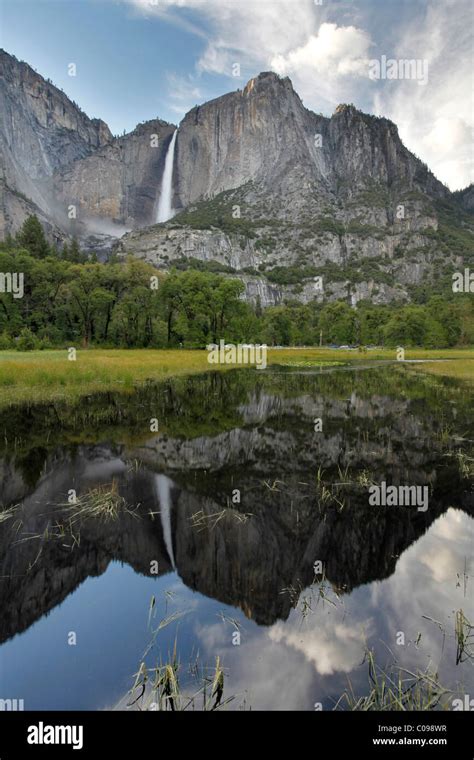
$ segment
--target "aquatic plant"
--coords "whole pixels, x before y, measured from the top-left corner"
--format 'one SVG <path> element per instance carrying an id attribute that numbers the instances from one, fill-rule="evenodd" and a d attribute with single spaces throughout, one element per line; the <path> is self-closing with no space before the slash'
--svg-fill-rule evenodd
<path id="1" fill-rule="evenodd" d="M 469 622 L 462 609 L 456 610 L 455 619 L 455 636 L 457 648 L 456 653 L 456 663 L 457 665 L 469 659 L 474 660 L 474 626 Z"/>
<path id="2" fill-rule="evenodd" d="M 382 668 L 376 663 L 374 654 L 372 650 L 366 650 L 365 659 L 368 665 L 369 692 L 365 695 L 357 697 L 350 682 L 348 688 L 341 696 L 333 709 L 348 709 L 352 711 L 428 711 L 438 709 L 450 709 L 447 704 L 447 698 L 452 692 L 441 685 L 436 673 L 429 670 L 415 672 L 393 665 L 387 669 Z"/>
<path id="3" fill-rule="evenodd" d="M 76 501 L 72 504 L 68 504 L 67 506 L 73 522 L 89 518 L 93 519 L 116 520 L 120 515 L 125 513 L 136 516 L 136 510 L 130 509 L 124 497 L 120 496 L 117 479 L 113 479 L 111 484 L 105 484 L 91 490 L 80 496 L 76 497 Z"/>

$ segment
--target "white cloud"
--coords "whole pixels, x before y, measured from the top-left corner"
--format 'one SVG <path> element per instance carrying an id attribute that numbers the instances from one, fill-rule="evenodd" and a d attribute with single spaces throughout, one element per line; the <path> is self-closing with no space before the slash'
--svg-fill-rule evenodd
<path id="1" fill-rule="evenodd" d="M 279 55 L 274 57 L 271 62 L 272 68 L 281 75 L 291 74 L 306 69 L 331 77 L 363 72 L 366 76 L 368 61 L 368 53 L 371 43 L 370 36 L 365 32 L 352 26 L 340 27 L 331 23 L 322 23 L 316 35 L 311 35 L 304 45 L 292 50 L 286 55 Z"/>
<path id="2" fill-rule="evenodd" d="M 324 676 L 336 673 L 349 673 L 360 663 L 364 655 L 365 633 L 363 626 L 354 627 L 350 624 L 335 622 L 331 616 L 320 618 L 318 627 L 307 631 L 302 631 L 295 627 L 291 628 L 283 623 L 277 623 L 269 630 L 269 638 L 276 643 L 281 643 L 303 654 L 319 674 Z M 365 620 L 365 628 L 369 624 Z"/>
<path id="3" fill-rule="evenodd" d="M 212 662 L 214 657 L 219 654 L 227 675 L 226 683 L 229 693 L 235 694 L 238 705 L 244 696 L 252 709 L 293 710 L 313 709 L 313 704 L 331 693 L 329 685 L 334 677 L 339 684 L 344 674 L 354 673 L 364 658 L 364 629 L 370 629 L 372 622 L 364 620 L 364 624 L 351 625 L 344 623 L 344 613 L 341 608 L 329 615 L 319 606 L 320 615 L 308 621 L 308 627 L 302 628 L 301 615 L 294 611 L 286 622 L 279 621 L 269 628 L 259 628 L 249 621 L 242 633 L 242 645 L 237 647 L 231 644 L 231 629 L 221 624 L 198 624 L 195 628 L 195 634 L 199 640 L 201 656 L 204 662 Z"/>
<path id="4" fill-rule="evenodd" d="M 401 31 L 396 57 L 415 57 L 428 60 L 429 70 L 429 80 L 427 86 L 417 86 L 413 81 L 385 82 L 383 88 L 374 98 L 374 110 L 392 119 L 399 127 L 400 135 L 406 146 L 422 158 L 440 179 L 448 184 L 451 189 L 460 189 L 473 181 L 473 144 L 472 139 L 473 115 L 472 68 L 473 64 L 472 19 L 472 6 L 470 0 L 448 0 L 442 3 L 431 0 L 428 4 L 424 23 L 410 25 Z"/>

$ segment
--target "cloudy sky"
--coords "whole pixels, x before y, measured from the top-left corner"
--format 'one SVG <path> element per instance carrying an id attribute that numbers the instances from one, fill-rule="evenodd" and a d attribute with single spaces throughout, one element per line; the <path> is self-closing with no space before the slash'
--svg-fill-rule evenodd
<path id="1" fill-rule="evenodd" d="M 473 0 L 1 0 L 1 46 L 30 64 L 41 74 L 52 79 L 91 116 L 103 117 L 115 134 L 131 130 L 137 122 L 158 116 L 176 124 L 191 106 L 243 86 L 249 78 L 266 69 L 291 78 L 306 106 L 329 117 L 340 102 L 351 102 L 364 111 L 391 118 L 398 125 L 402 139 L 453 190 L 473 182 Z M 381 61 L 383 55 L 389 60 L 416 60 L 424 76 L 393 79 L 369 77 L 372 61 Z M 68 76 L 68 63 L 76 63 L 76 77 Z"/>

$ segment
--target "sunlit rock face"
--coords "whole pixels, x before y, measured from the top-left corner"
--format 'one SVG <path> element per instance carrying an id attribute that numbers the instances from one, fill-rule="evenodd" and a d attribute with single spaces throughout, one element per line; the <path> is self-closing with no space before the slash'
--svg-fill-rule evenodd
<path id="1" fill-rule="evenodd" d="M 234 92 L 195 108 L 187 114 L 180 126 L 177 147 L 177 190 L 181 203 L 184 207 L 200 199 L 244 185 L 250 181 L 261 182 L 276 192 L 294 188 L 303 194 L 302 178 L 321 182 L 323 191 L 330 171 L 326 149 L 322 153 L 314 145 L 314 133 L 327 121 L 306 110 L 288 79 L 281 79 L 273 73 L 266 73 L 250 81 L 243 91 Z M 192 164 L 195 170 L 188 171 Z M 290 199 L 293 206 L 296 199 Z"/>

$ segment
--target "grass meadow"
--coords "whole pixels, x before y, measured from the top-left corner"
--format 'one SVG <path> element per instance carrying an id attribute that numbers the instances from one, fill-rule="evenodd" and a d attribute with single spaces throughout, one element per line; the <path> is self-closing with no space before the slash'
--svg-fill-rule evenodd
<path id="1" fill-rule="evenodd" d="M 132 390 L 135 385 L 149 381 L 156 381 L 213 370 L 225 371 L 233 369 L 235 365 L 210 365 L 207 360 L 207 351 L 178 349 L 168 350 L 136 349 L 91 349 L 77 351 L 76 361 L 69 360 L 67 350 L 54 350 L 23 352 L 11 351 L 0 352 L 0 404 L 5 404 L 75 398 L 99 391 L 110 390 Z M 319 348 L 294 348 L 276 349 L 268 348 L 267 365 L 277 364 L 307 369 L 312 366 L 328 366 L 341 363 L 354 365 L 396 360 L 396 351 L 392 349 L 366 351 Z M 422 359 L 426 361 L 444 359 L 448 361 L 409 365 L 414 371 L 429 372 L 437 375 L 454 377 L 464 380 L 474 380 L 474 348 L 438 350 L 406 349 L 405 359 Z"/>

